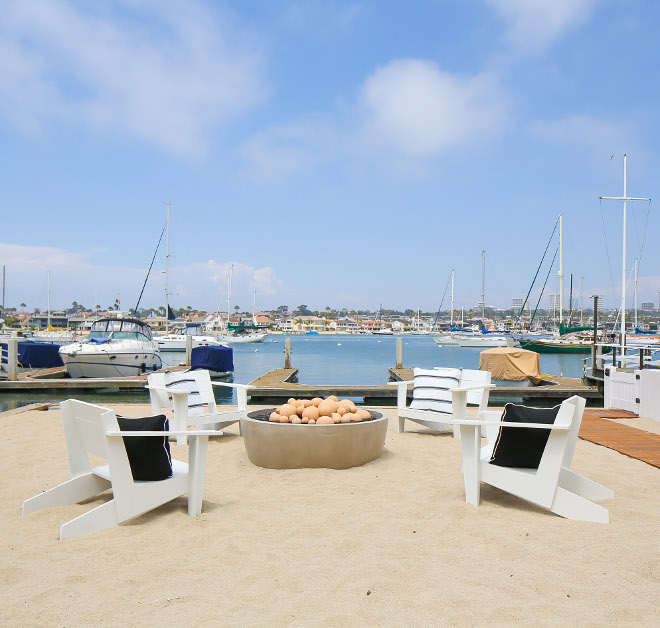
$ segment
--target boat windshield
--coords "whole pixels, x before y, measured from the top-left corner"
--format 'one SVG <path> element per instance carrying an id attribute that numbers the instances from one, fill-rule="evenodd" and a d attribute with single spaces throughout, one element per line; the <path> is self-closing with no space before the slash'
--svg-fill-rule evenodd
<path id="1" fill-rule="evenodd" d="M 90 332 L 87 338 L 107 338 L 111 337 L 114 339 L 151 339 L 151 331 L 149 327 L 137 321 L 121 320 L 105 320 L 97 321 L 93 324 Z"/>
<path id="2" fill-rule="evenodd" d="M 192 324 L 189 323 L 185 325 L 177 325 L 172 328 L 171 333 L 175 335 L 188 335 L 192 336 L 197 335 L 202 335 L 201 324 L 196 323 Z"/>

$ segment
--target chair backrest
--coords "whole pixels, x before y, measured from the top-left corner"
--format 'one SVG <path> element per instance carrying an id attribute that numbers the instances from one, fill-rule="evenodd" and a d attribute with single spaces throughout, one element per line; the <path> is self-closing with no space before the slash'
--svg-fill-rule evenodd
<path id="1" fill-rule="evenodd" d="M 491 373 L 488 371 L 462 369 L 459 383 L 459 387 L 471 385 L 487 385 L 491 384 Z M 489 393 L 489 389 L 483 389 L 479 390 L 467 391 L 467 403 L 474 405 L 478 405 L 480 412 L 486 409 L 488 405 Z"/>
<path id="2" fill-rule="evenodd" d="M 188 402 L 188 416 L 198 416 L 207 412 L 216 413 L 216 404 L 210 377 L 209 370 L 200 369 L 193 371 L 182 371 L 158 373 L 153 373 L 148 376 L 148 384 L 171 390 L 186 390 L 190 392 L 187 398 Z M 162 390 L 150 389 L 150 395 L 152 410 L 156 415 L 165 408 L 173 408 L 172 397 Z M 204 410 L 206 405 L 209 410 Z"/>
<path id="3" fill-rule="evenodd" d="M 580 428 L 586 403 L 584 398 L 577 396 L 573 396 L 565 401 L 567 405 L 571 405 L 573 409 L 573 413 L 570 419 L 570 426 L 567 445 L 561 465 L 569 470 L 571 465 L 576 446 Z"/>
<path id="4" fill-rule="evenodd" d="M 72 476 L 91 471 L 88 453 L 108 460 L 108 443 L 104 432 L 108 429 L 119 429 L 114 411 L 107 408 L 72 399 L 60 402 L 61 416 L 65 437 L 68 458 Z"/>
<path id="5" fill-rule="evenodd" d="M 550 432 L 538 469 L 537 477 L 542 478 L 548 489 L 552 486 L 556 486 L 557 480 L 561 467 L 570 469 L 585 405 L 585 400 L 577 395 L 565 400 L 561 404 L 555 420 L 555 425 L 569 426 L 569 430 L 554 430 Z"/>

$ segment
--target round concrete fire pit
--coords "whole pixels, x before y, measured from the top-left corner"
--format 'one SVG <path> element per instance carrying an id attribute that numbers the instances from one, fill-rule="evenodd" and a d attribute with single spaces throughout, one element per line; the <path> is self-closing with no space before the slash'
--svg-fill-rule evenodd
<path id="1" fill-rule="evenodd" d="M 268 417 L 274 409 L 250 412 L 241 422 L 241 429 L 249 460 L 257 466 L 274 469 L 309 468 L 321 468 L 344 469 L 365 464 L 377 458 L 382 454 L 388 423 L 387 417 L 378 412 L 369 411 L 373 419 L 360 422 L 326 425 L 316 425 L 268 422 Z"/>

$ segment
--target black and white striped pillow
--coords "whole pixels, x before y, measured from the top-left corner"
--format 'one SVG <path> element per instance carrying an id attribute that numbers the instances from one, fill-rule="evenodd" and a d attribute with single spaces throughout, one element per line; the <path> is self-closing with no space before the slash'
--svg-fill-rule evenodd
<path id="1" fill-rule="evenodd" d="M 193 375 L 187 372 L 171 372 L 165 374 L 165 387 L 169 390 L 184 390 L 189 391 L 188 399 L 188 408 L 190 414 L 199 414 L 203 412 L 204 403 L 202 401 L 197 382 Z"/>
<path id="2" fill-rule="evenodd" d="M 414 379 L 413 398 L 410 408 L 414 409 L 427 410 L 449 414 L 451 413 L 451 390 L 458 387 L 462 369 L 450 368 L 437 368 L 432 370 L 413 368 Z"/>

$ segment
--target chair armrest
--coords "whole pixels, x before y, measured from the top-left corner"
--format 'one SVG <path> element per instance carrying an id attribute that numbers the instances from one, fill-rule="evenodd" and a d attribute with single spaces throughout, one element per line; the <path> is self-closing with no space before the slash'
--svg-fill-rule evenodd
<path id="1" fill-rule="evenodd" d="M 454 388 L 450 389 L 450 392 L 461 392 L 473 390 L 489 389 L 496 388 L 496 385 L 492 384 L 484 384 L 478 385 L 474 384 L 476 385 L 461 386 Z"/>
<path id="2" fill-rule="evenodd" d="M 150 385 L 146 385 L 145 389 L 153 390 L 157 390 L 168 394 L 177 395 L 190 395 L 191 391 L 179 389 L 169 389 L 165 387 L 156 386 Z"/>
<path id="3" fill-rule="evenodd" d="M 122 431 L 112 430 L 104 433 L 106 436 L 115 437 L 120 436 L 125 437 L 156 436 L 204 436 L 223 435 L 223 432 L 219 430 L 190 430 L 150 431 Z"/>
<path id="4" fill-rule="evenodd" d="M 396 386 L 414 384 L 413 380 L 399 380 L 397 381 L 391 382 L 387 382 L 388 385 Z"/>
<path id="5" fill-rule="evenodd" d="M 550 424 L 528 423 L 507 422 L 499 421 L 496 422 L 492 421 L 478 420 L 456 419 L 451 421 L 452 424 L 457 425 L 480 426 L 499 426 L 517 428 L 530 428 L 552 430 L 569 430 L 570 426 Z"/>
<path id="6" fill-rule="evenodd" d="M 212 386 L 218 386 L 229 387 L 239 389 L 247 389 L 245 390 L 251 389 L 256 387 L 254 386 L 243 384 L 239 384 L 224 382 L 211 382 Z"/>

